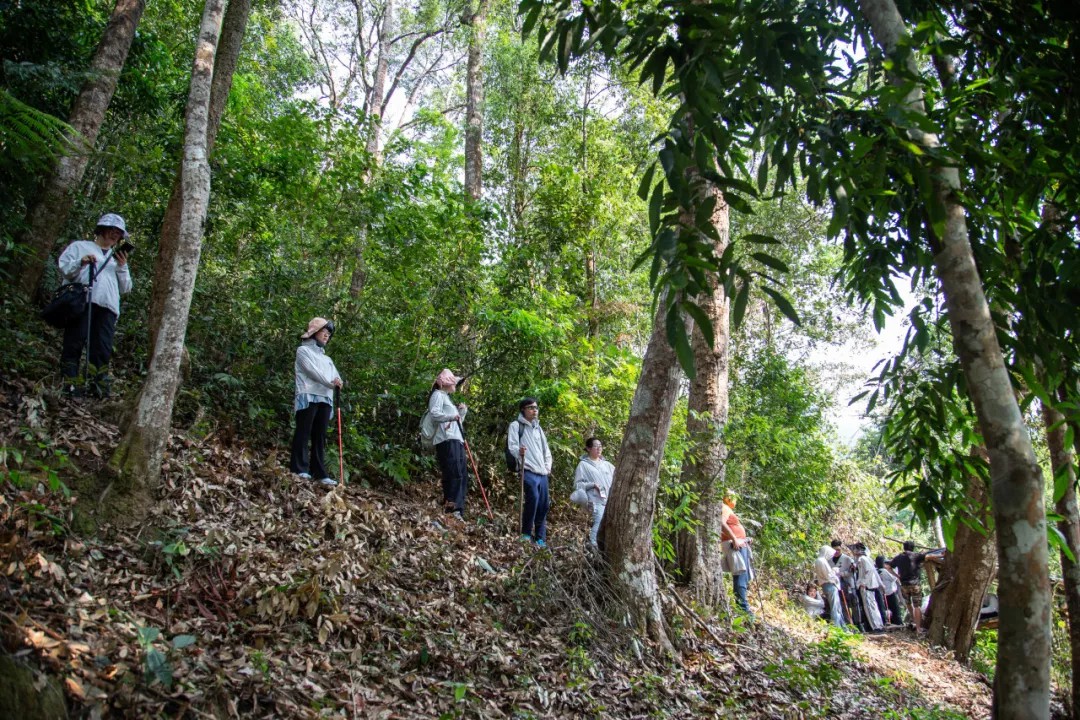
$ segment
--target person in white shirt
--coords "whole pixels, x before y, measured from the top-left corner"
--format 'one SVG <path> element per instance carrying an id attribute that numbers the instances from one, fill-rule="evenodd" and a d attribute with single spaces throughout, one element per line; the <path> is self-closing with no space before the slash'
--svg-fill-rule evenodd
<path id="1" fill-rule="evenodd" d="M 519 403 L 519 417 L 508 426 L 507 448 L 511 456 L 517 458 L 522 468 L 522 489 L 523 495 L 520 538 L 523 542 L 533 541 L 538 549 L 546 549 L 546 518 L 549 508 L 549 477 L 554 463 L 547 440 L 538 420 L 539 408 L 537 398 L 525 397 Z"/>
<path id="2" fill-rule="evenodd" d="M 615 470 L 614 465 L 602 457 L 603 446 L 598 438 L 592 437 L 585 441 L 586 454 L 582 457 L 575 472 L 575 488 L 585 491 L 592 511 L 592 525 L 589 535 L 590 544 L 596 547 L 598 532 L 603 517 Z"/>
<path id="3" fill-rule="evenodd" d="M 58 258 L 58 268 L 66 284 L 79 283 L 92 286 L 90 301 L 82 315 L 71 320 L 65 328 L 60 361 L 65 395 L 80 396 L 87 392 L 99 398 L 107 398 L 111 391 L 108 365 L 112 355 L 115 330 L 120 310 L 120 295 L 131 291 L 132 285 L 127 253 L 115 247 L 129 237 L 124 220 L 119 214 L 107 213 L 97 221 L 94 241 L 78 240 L 68 245 Z M 79 366 L 84 347 L 88 355 L 86 377 L 79 378 Z"/>
<path id="4" fill-rule="evenodd" d="M 469 410 L 465 404 L 455 405 L 449 394 L 455 390 L 460 379 L 450 370 L 444 368 L 436 378 L 428 400 L 428 412 L 436 427 L 433 442 L 441 475 L 444 506 L 444 512 L 457 520 L 464 520 L 465 503 L 469 479 L 464 440 L 461 424 Z"/>
<path id="5" fill-rule="evenodd" d="M 332 412 L 334 391 L 343 387 L 343 382 L 332 360 L 325 353 L 324 347 L 329 341 L 334 330 L 334 323 L 317 316 L 309 322 L 307 329 L 301 336 L 302 344 L 297 348 L 294 368 L 295 374 L 295 390 L 294 405 L 296 424 L 291 450 L 290 468 L 299 478 L 307 480 L 314 478 L 322 485 L 329 487 L 337 485 L 337 481 L 330 477 L 325 465 L 326 432 Z"/>
<path id="6" fill-rule="evenodd" d="M 892 568 L 890 563 L 885 560 L 884 556 L 878 555 L 875 560 L 876 569 L 882 584 L 882 592 L 885 597 L 885 602 L 888 612 L 888 624 L 899 625 L 903 624 L 900 601 L 900 581 L 898 576 Z"/>
<path id="7" fill-rule="evenodd" d="M 804 594 L 800 596 L 799 601 L 803 608 L 811 618 L 822 619 L 825 614 L 825 600 L 819 596 L 818 588 L 816 584 L 812 582 L 807 584 Z"/>
<path id="8" fill-rule="evenodd" d="M 829 613 L 832 623 L 839 627 L 847 627 L 839 589 L 840 581 L 836 570 L 832 562 L 834 550 L 830 545 L 825 545 L 820 549 L 819 554 L 814 564 L 814 580 L 821 587 L 824 598 L 828 604 Z"/>
<path id="9" fill-rule="evenodd" d="M 862 610 L 863 623 L 864 629 L 870 632 L 883 630 L 884 624 L 878 594 L 881 582 L 873 563 L 868 557 L 866 546 L 862 543 L 856 543 L 851 546 L 855 554 L 856 568 L 856 586 L 859 600 Z"/>

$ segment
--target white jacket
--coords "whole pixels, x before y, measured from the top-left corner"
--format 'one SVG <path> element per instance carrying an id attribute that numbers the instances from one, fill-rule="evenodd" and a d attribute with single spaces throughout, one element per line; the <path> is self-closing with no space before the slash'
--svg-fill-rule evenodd
<path id="1" fill-rule="evenodd" d="M 58 259 L 58 267 L 66 283 L 80 282 L 85 284 L 89 282 L 89 266 L 80 265 L 82 258 L 90 254 L 98 258 L 95 268 L 96 273 L 91 297 L 92 303 L 108 309 L 118 315 L 120 314 L 120 295 L 128 292 L 133 288 L 128 265 L 119 266 L 114 258 L 105 263 L 112 253 L 100 247 L 95 241 L 77 240 L 68 245 Z"/>
<path id="2" fill-rule="evenodd" d="M 296 388 L 296 396 L 305 395 L 311 395 L 326 399 L 331 405 L 334 392 L 334 380 L 340 380 L 340 376 L 333 362 L 325 353 L 324 348 L 318 347 L 316 340 L 312 338 L 304 341 L 297 349 L 294 369 Z"/>
<path id="3" fill-rule="evenodd" d="M 459 424 L 454 420 L 458 415 L 463 423 L 467 412 L 467 408 L 459 411 L 447 392 L 437 388 L 431 395 L 429 399 L 428 411 L 436 424 L 436 431 L 433 437 L 433 444 L 437 445 L 448 440 L 456 440 L 460 442 L 465 442 Z"/>
<path id="4" fill-rule="evenodd" d="M 814 564 L 814 580 L 820 587 L 830 583 L 839 588 L 840 584 L 838 573 L 832 563 L 832 558 L 834 554 L 834 549 L 827 545 L 822 547 Z"/>
<path id="5" fill-rule="evenodd" d="M 581 459 L 575 472 L 575 488 L 586 491 L 589 501 L 595 504 L 606 504 L 609 495 L 615 468 L 613 464 L 602 458 L 593 461 L 586 453 Z"/>
<path id="6" fill-rule="evenodd" d="M 886 596 L 891 595 L 899 590 L 900 586 L 899 580 L 886 568 L 882 568 L 877 570 L 883 591 Z"/>
<path id="7" fill-rule="evenodd" d="M 520 413 L 518 419 L 509 424 L 507 448 L 515 458 L 520 458 L 519 449 L 521 445 L 525 445 L 526 451 L 524 466 L 527 470 L 538 475 L 550 475 L 552 468 L 552 455 L 545 436 L 537 419 L 530 423 Z M 519 444 L 519 425 L 524 427 L 520 431 L 521 437 Z"/>
<path id="8" fill-rule="evenodd" d="M 872 590 L 877 589 L 881 587 L 881 582 L 873 562 L 867 555 L 861 555 L 856 559 L 857 573 L 857 586 Z"/>

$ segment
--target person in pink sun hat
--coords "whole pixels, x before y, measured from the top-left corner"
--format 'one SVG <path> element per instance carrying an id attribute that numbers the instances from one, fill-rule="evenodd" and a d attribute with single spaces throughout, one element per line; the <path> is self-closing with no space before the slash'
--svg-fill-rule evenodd
<path id="1" fill-rule="evenodd" d="M 465 504 L 469 481 L 465 446 L 461 425 L 468 411 L 466 404 L 455 404 L 450 396 L 461 379 L 448 369 L 443 369 L 435 378 L 428 399 L 428 411 L 435 426 L 433 441 L 442 481 L 443 511 L 458 520 L 464 520 Z"/>

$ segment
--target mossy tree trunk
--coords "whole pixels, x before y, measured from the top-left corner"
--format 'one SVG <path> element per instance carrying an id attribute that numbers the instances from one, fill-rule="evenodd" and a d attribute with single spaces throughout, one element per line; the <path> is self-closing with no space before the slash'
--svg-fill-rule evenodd
<path id="1" fill-rule="evenodd" d="M 252 6 L 252 0 L 229 0 L 222 26 L 220 43 L 215 56 L 206 139 L 207 157 L 211 157 L 230 92 Z M 169 201 L 166 208 L 155 266 L 149 313 L 149 339 L 151 348 L 155 347 L 171 279 L 174 258 L 179 241 L 183 201 L 182 170 L 177 171 Z"/>
<path id="2" fill-rule="evenodd" d="M 695 376 L 691 382 L 688 401 L 687 433 L 690 444 L 682 470 L 683 483 L 697 492 L 698 498 L 694 511 L 697 528 L 680 533 L 679 564 L 682 575 L 687 578 L 698 602 L 707 607 L 714 608 L 726 606 L 726 596 L 721 569 L 721 517 L 725 478 L 726 448 L 723 436 L 729 408 L 728 382 L 729 302 L 724 288 L 714 273 L 711 279 L 712 295 L 695 299 L 711 322 L 713 331 L 712 346 L 708 343 L 700 328 L 695 327 L 692 338 L 694 358 Z M 729 209 L 719 188 L 698 176 L 698 203 L 714 203 L 711 221 L 717 236 L 713 241 L 716 258 L 722 256 L 729 243 Z M 693 227 L 696 208 L 684 213 L 684 226 Z"/>
<path id="3" fill-rule="evenodd" d="M 982 479 L 973 476 L 968 478 L 966 516 L 973 527 L 961 521 L 953 540 L 953 551 L 947 555 L 936 583 L 932 588 L 929 636 L 930 643 L 953 650 L 956 660 L 966 664 L 972 646 L 984 595 L 993 575 L 996 562 L 996 556 L 988 493 Z"/>
<path id="4" fill-rule="evenodd" d="M 161 467 L 169 436 L 175 395 L 180 379 L 180 369 L 191 301 L 199 263 L 203 231 L 210 191 L 210 171 L 207 155 L 207 133 L 214 62 L 222 25 L 224 0 L 207 0 L 199 32 L 186 111 L 181 180 L 183 204 L 178 242 L 161 321 L 146 380 L 132 415 L 123 431 L 123 439 L 109 462 L 118 475 L 114 490 L 155 491 L 160 478 Z"/>
<path id="5" fill-rule="evenodd" d="M 661 463 L 679 390 L 682 373 L 665 331 L 666 297 L 660 300 L 618 455 L 611 492 L 600 530 L 599 541 L 610 567 L 612 584 L 631 610 L 634 622 L 642 632 L 666 653 L 674 653 L 661 607 L 652 538 L 653 522 Z"/>
<path id="6" fill-rule="evenodd" d="M 91 62 L 88 77 L 75 100 L 68 121 L 77 134 L 69 139 L 71 144 L 67 152 L 59 158 L 52 172 L 44 179 L 38 196 L 28 211 L 26 230 L 20 234 L 20 244 L 28 250 L 11 276 L 16 278 L 21 294 L 32 299 L 38 292 L 47 262 L 67 222 L 108 108 L 114 94 L 137 28 L 145 8 L 145 0 L 118 0 Z"/>
<path id="7" fill-rule="evenodd" d="M 930 165 L 934 196 L 929 199 L 943 215 L 943 226 L 935 242 L 934 267 L 942 289 L 955 348 L 979 422 L 991 469 L 993 511 L 998 543 L 1000 612 L 999 647 L 995 677 L 994 712 L 999 717 L 1049 718 L 1050 689 L 1050 625 L 1052 604 L 1049 581 L 1046 520 L 1043 504 L 1044 481 L 1007 370 L 969 240 L 959 172 L 955 166 Z M 910 37 L 894 0 L 860 0 L 859 7 L 878 45 L 897 63 L 893 81 L 908 88 L 897 109 L 907 113 L 926 116 L 922 84 L 909 80 L 919 77 L 918 66 L 907 42 Z M 906 130 L 911 141 L 932 151 L 940 147 L 939 137 L 913 122 Z M 927 153 L 923 161 L 930 164 L 937 153 Z"/>

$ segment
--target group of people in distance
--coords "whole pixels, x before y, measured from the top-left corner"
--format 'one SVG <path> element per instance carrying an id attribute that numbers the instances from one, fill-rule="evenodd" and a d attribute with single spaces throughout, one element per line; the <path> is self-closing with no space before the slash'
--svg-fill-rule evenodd
<path id="1" fill-rule="evenodd" d="M 869 632 L 881 632 L 889 625 L 902 625 L 901 604 L 908 610 L 908 623 L 914 628 L 921 628 L 923 596 L 921 580 L 923 564 L 927 557 L 940 554 L 943 550 L 917 553 L 913 541 L 904 542 L 903 551 L 890 560 L 879 554 L 872 562 L 866 547 L 861 541 L 847 546 L 852 554 L 845 553 L 843 541 L 835 539 L 830 544 L 822 547 L 813 565 L 813 579 L 798 600 L 810 616 L 827 619 L 837 626 Z"/>

